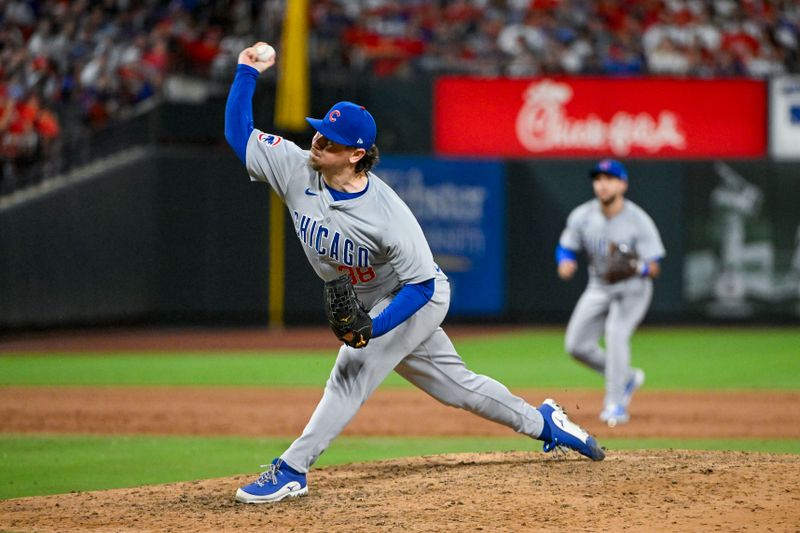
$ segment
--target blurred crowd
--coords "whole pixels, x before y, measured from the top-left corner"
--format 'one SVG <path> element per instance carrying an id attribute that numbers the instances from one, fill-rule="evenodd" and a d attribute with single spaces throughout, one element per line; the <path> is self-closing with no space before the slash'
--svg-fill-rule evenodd
<path id="1" fill-rule="evenodd" d="M 366 0 L 309 0 L 311 69 L 315 76 L 336 78 L 357 75 L 409 77 L 421 75 L 454 74 L 519 77 L 549 74 L 602 75 L 659 75 L 705 77 L 745 76 L 766 77 L 786 72 L 800 72 L 800 3 L 796 0 Z M 25 173 L 50 174 L 62 169 L 59 154 L 71 153 L 70 142 L 78 149 L 87 132 L 104 129 L 110 121 L 130 115 L 167 90 L 168 79 L 186 75 L 205 80 L 229 80 L 239 50 L 258 39 L 278 44 L 286 0 L 0 0 L 0 153 L 5 181 L 24 179 Z"/>
<path id="2" fill-rule="evenodd" d="M 33 179 L 55 173 L 64 168 L 63 160 L 84 148 L 93 131 L 104 131 L 110 123 L 133 114 L 160 94 L 169 74 L 184 73 L 205 78 L 219 55 L 220 43 L 228 32 L 248 32 L 230 23 L 237 9 L 249 19 L 252 2 L 222 2 L 137 0 L 0 0 L 0 152 L 3 170 L 0 189 L 25 184 Z"/>
<path id="3" fill-rule="evenodd" d="M 796 0 L 485 0 L 452 0 L 448 2 L 367 0 L 361 2 L 328 0 L 313 2 L 314 54 L 323 67 L 337 65 L 381 75 L 407 75 L 420 72 L 519 77 L 546 74 L 612 75 L 662 75 L 699 77 L 740 76 L 765 77 L 789 71 L 797 72 L 800 35 L 800 3 Z"/>

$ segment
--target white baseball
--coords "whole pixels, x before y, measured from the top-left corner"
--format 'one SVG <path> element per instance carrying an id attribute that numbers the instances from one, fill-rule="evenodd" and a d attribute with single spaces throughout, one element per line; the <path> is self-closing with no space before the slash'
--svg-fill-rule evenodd
<path id="1" fill-rule="evenodd" d="M 256 47 L 255 51 L 257 55 L 257 61 L 262 62 L 266 62 L 275 56 L 275 51 L 273 47 L 267 44 L 261 44 Z"/>

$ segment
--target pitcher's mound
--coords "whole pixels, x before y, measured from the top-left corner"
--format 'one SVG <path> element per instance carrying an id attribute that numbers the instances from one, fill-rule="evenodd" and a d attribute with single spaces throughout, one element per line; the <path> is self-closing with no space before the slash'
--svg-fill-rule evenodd
<path id="1" fill-rule="evenodd" d="M 738 452 L 672 451 L 610 451 L 605 462 L 594 463 L 575 455 L 557 461 L 542 453 L 522 452 L 441 455 L 314 469 L 309 477 L 309 496 L 269 505 L 243 505 L 232 501 L 237 487 L 254 480 L 254 475 L 144 487 L 0 501 L 0 530 L 23 531 L 401 531 L 615 531 L 626 530 L 651 531 L 795 531 L 800 524 L 800 456 Z"/>

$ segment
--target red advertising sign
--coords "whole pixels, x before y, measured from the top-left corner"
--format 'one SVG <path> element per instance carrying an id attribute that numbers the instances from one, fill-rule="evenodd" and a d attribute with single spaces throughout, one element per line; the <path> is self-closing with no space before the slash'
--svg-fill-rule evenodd
<path id="1" fill-rule="evenodd" d="M 514 80 L 444 77 L 437 81 L 435 90 L 434 137 L 436 153 L 444 155 L 535 157 L 583 156 L 607 156 L 647 158 L 676 157 L 696 158 L 717 157 L 764 157 L 767 145 L 767 100 L 766 83 L 754 80 L 618 79 L 568 78 Z"/>

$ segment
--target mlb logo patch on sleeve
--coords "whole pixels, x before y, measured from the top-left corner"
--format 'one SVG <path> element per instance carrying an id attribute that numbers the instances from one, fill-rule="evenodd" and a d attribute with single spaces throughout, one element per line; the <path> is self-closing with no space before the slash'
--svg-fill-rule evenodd
<path id="1" fill-rule="evenodd" d="M 272 134 L 263 133 L 259 133 L 258 138 L 259 141 L 273 147 L 277 145 L 282 141 L 282 137 Z"/>

